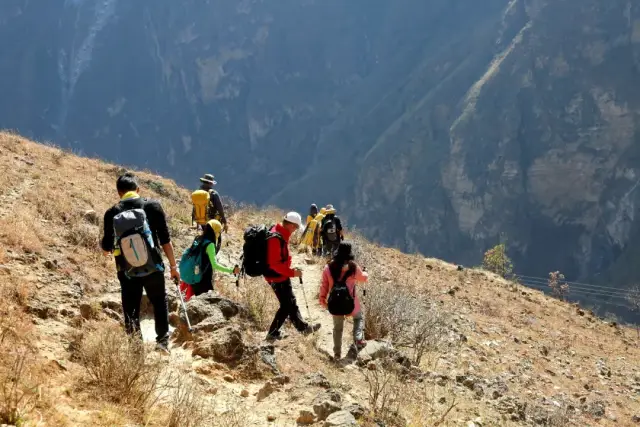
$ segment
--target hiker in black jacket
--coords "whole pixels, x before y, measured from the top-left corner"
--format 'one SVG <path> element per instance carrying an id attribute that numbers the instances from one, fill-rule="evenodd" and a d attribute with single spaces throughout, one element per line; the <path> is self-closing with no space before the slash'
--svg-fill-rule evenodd
<path id="1" fill-rule="evenodd" d="M 114 254 L 118 279 L 121 285 L 122 302 L 126 331 L 130 334 L 140 334 L 140 305 L 144 288 L 154 310 L 157 349 L 168 353 L 169 328 L 167 300 L 166 296 L 164 272 L 165 268 L 160 251 L 161 246 L 169 262 L 170 274 L 175 281 L 180 279 L 164 211 L 160 202 L 139 197 L 138 179 L 132 173 L 126 173 L 118 178 L 116 186 L 121 201 L 105 212 L 104 218 L 104 234 L 101 245 L 105 254 Z M 135 211 L 142 210 L 145 214 L 150 238 L 147 245 L 149 257 L 149 273 L 132 266 L 126 259 L 131 250 L 129 246 L 120 245 L 120 241 L 139 233 L 133 231 L 117 237 L 113 220 Z M 126 240 L 131 246 L 144 240 Z M 144 238 L 145 234 L 141 231 L 140 235 Z M 139 253 L 133 253 L 137 257 Z"/>

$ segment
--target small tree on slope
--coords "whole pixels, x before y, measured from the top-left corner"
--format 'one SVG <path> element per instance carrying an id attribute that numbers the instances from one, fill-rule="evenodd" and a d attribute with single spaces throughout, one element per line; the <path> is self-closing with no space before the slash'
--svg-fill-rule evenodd
<path id="1" fill-rule="evenodd" d="M 483 262 L 483 268 L 494 273 L 506 278 L 512 274 L 513 270 L 513 265 L 511 260 L 506 253 L 506 247 L 504 243 L 502 243 L 485 252 Z"/>
<path id="2" fill-rule="evenodd" d="M 630 289 L 629 289 L 625 298 L 630 303 L 630 307 L 632 311 L 640 313 L 640 286 L 637 285 Z M 640 324 L 637 324 L 636 327 L 638 334 L 639 339 L 640 337 Z"/>

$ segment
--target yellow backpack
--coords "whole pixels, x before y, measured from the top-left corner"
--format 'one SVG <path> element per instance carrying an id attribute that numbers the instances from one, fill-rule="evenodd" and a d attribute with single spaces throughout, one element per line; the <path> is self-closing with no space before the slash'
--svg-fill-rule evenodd
<path id="1" fill-rule="evenodd" d="M 210 195 L 208 191 L 202 190 L 198 190 L 193 192 L 191 196 L 194 210 L 194 221 L 199 225 L 203 225 L 207 223 L 208 219 L 208 212 L 210 200 Z"/>

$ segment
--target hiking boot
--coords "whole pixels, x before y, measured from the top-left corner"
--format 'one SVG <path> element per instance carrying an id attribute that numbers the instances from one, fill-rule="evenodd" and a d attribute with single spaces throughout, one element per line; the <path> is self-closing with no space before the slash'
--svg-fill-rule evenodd
<path id="1" fill-rule="evenodd" d="M 321 326 L 321 324 L 319 323 L 315 323 L 317 324 L 309 325 L 301 332 L 304 335 L 309 335 L 319 330 Z"/>
<path id="2" fill-rule="evenodd" d="M 156 351 L 160 352 L 160 353 L 168 355 L 170 354 L 170 350 L 167 342 L 158 342 L 156 345 Z"/>
<path id="3" fill-rule="evenodd" d="M 364 340 L 359 340 L 355 342 L 356 349 L 359 351 L 366 347 L 367 343 L 366 340 L 362 339 Z"/>
<path id="4" fill-rule="evenodd" d="M 278 340 L 284 339 L 287 336 L 278 331 L 272 334 L 268 334 L 265 339 L 266 341 L 271 342 Z"/>

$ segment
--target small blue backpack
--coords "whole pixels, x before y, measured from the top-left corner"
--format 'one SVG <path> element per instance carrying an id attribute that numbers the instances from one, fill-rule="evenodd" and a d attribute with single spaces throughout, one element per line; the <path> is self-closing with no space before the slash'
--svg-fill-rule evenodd
<path id="1" fill-rule="evenodd" d="M 201 282 L 203 275 L 210 265 L 205 269 L 202 269 L 202 257 L 205 251 L 206 245 L 213 242 L 204 239 L 196 238 L 190 247 L 183 252 L 179 266 L 181 280 L 187 284 L 193 285 Z"/>

